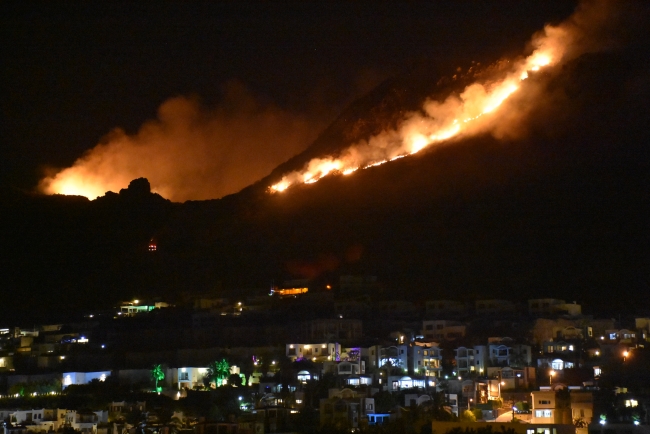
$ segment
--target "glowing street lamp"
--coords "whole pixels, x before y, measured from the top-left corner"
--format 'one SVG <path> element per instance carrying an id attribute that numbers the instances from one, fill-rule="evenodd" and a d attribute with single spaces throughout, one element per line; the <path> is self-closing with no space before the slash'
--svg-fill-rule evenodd
<path id="1" fill-rule="evenodd" d="M 629 352 L 628 351 L 624 351 L 623 354 L 623 359 L 625 362 L 627 358 L 629 354 Z"/>
<path id="2" fill-rule="evenodd" d="M 555 371 L 553 370 L 551 370 L 549 374 L 549 385 L 553 384 L 552 383 L 552 379 L 555 374 Z"/>

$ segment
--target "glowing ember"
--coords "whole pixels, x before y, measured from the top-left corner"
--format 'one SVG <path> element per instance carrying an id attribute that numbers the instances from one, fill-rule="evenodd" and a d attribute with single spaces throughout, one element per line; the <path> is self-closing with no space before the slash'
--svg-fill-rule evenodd
<path id="1" fill-rule="evenodd" d="M 274 185 L 272 188 L 274 191 L 280 192 L 286 190 L 290 185 L 290 183 L 286 181 L 283 181 L 279 183 Z"/>
<path id="2" fill-rule="evenodd" d="M 519 90 L 521 81 L 528 79 L 530 71 L 538 71 L 542 68 L 557 63 L 564 53 L 564 44 L 568 43 L 567 32 L 559 27 L 546 27 L 544 36 L 534 41 L 538 48 L 528 58 L 514 64 L 510 70 L 502 75 L 501 79 L 491 83 L 474 83 L 466 87 L 460 95 L 452 95 L 442 102 L 427 101 L 424 106 L 425 117 L 415 114 L 405 120 L 398 131 L 384 132 L 366 141 L 354 144 L 344 151 L 338 157 L 316 158 L 307 163 L 305 170 L 292 172 L 283 176 L 280 182 L 269 187 L 269 192 L 280 192 L 295 184 L 304 183 L 312 184 L 330 174 L 337 173 L 348 175 L 358 170 L 378 166 L 395 159 L 414 154 L 434 144 L 486 130 L 497 123 L 499 119 L 494 114 L 510 96 Z"/>

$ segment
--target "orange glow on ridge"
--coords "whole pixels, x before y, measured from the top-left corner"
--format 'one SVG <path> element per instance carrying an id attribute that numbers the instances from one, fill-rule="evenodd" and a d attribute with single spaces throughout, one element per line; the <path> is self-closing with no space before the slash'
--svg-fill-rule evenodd
<path id="1" fill-rule="evenodd" d="M 561 31 L 547 26 L 546 32 L 555 38 L 548 37 L 537 42 L 539 48 L 523 61 L 519 62 L 497 82 L 486 84 L 477 82 L 467 86 L 460 95 L 452 95 L 442 102 L 428 101 L 424 107 L 427 117 L 419 120 L 416 115 L 405 121 L 398 131 L 380 133 L 366 142 L 354 144 L 337 157 L 316 158 L 307 163 L 304 171 L 295 171 L 287 174 L 277 183 L 269 186 L 269 192 L 274 193 L 283 191 L 293 185 L 303 183 L 312 184 L 330 174 L 337 173 L 347 175 L 359 170 L 374 167 L 399 158 L 414 154 L 434 144 L 450 140 L 465 134 L 469 135 L 478 132 L 483 125 L 475 125 L 479 119 L 495 112 L 509 97 L 520 89 L 520 83 L 529 78 L 529 71 L 537 71 L 558 61 L 563 51 L 562 47 L 554 43 Z M 498 118 L 494 117 L 482 123 L 488 125 L 498 122 Z M 400 139 L 398 145 L 392 145 L 396 138 Z M 384 157 L 377 158 L 378 153 Z"/>

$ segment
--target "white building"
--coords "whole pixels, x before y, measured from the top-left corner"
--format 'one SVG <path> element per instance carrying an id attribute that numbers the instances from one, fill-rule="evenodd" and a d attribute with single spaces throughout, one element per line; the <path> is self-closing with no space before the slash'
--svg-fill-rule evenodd
<path id="1" fill-rule="evenodd" d="M 413 372 L 416 375 L 423 375 L 429 377 L 440 377 L 442 370 L 442 352 L 437 343 L 429 342 L 430 343 L 414 342 L 410 347 L 411 354 L 410 357 L 410 361 L 409 372 Z"/>
<path id="2" fill-rule="evenodd" d="M 64 389 L 71 385 L 78 385 L 87 384 L 94 380 L 97 380 L 103 382 L 111 375 L 111 371 L 97 371 L 95 372 L 68 372 L 62 374 L 62 388 Z"/>
<path id="3" fill-rule="evenodd" d="M 488 352 L 486 346 L 479 345 L 472 348 L 462 346 L 455 349 L 456 370 L 459 376 L 465 376 L 471 373 L 477 373 L 482 374 L 486 371 L 488 359 Z"/>
<path id="4" fill-rule="evenodd" d="M 296 343 L 286 344 L 286 355 L 291 361 L 295 361 L 299 359 L 307 359 L 316 362 L 335 361 L 340 359 L 341 351 L 341 347 L 339 343 L 335 342 L 334 343 L 329 342 L 325 343 L 306 344 Z"/>
<path id="5" fill-rule="evenodd" d="M 556 411 L 556 396 L 555 391 L 549 390 L 543 391 L 535 391 L 531 392 L 531 411 L 532 411 L 530 424 L 542 424 L 555 423 Z"/>
<path id="6" fill-rule="evenodd" d="M 172 369 L 172 383 L 176 384 L 178 391 L 186 388 L 191 390 L 196 386 L 203 384 L 203 380 L 209 370 L 205 367 L 180 367 L 182 368 Z"/>
<path id="7" fill-rule="evenodd" d="M 408 360 L 409 345 L 405 344 L 385 347 L 380 348 L 379 361 L 379 368 L 388 367 L 400 369 L 407 373 L 409 365 Z"/>
<path id="8" fill-rule="evenodd" d="M 434 340 L 438 341 L 453 340 L 464 337 L 466 333 L 466 325 L 462 322 L 447 320 L 425 320 L 423 323 L 422 334 L 426 340 Z"/>
<path id="9" fill-rule="evenodd" d="M 529 366 L 532 360 L 532 353 L 530 345 L 515 344 L 511 338 L 490 338 L 488 345 L 488 356 L 491 366 Z"/>

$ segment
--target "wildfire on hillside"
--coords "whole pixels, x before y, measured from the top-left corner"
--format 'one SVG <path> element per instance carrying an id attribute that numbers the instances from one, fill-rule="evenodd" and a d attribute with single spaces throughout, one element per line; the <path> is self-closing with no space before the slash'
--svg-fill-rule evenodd
<path id="1" fill-rule="evenodd" d="M 50 174 L 40 181 L 38 189 L 49 194 L 76 194 L 94 198 L 109 190 L 117 191 L 132 179 L 145 176 L 150 180 L 152 191 L 174 201 L 210 199 L 238 191 L 263 177 L 317 136 L 322 123 L 271 105 L 259 103 L 240 85 L 228 86 L 223 105 L 208 113 L 192 98 L 179 97 L 168 100 L 159 108 L 158 119 L 145 123 L 135 135 L 119 129 L 114 130 L 99 144 L 77 160 L 73 166 Z M 344 176 L 414 154 L 431 147 L 481 133 L 491 133 L 497 137 L 516 135 L 518 129 L 524 129 L 525 117 L 532 107 L 541 107 L 542 93 L 530 78 L 537 72 L 558 66 L 585 53 L 603 50 L 617 44 L 626 25 L 626 16 L 634 18 L 636 3 L 611 0 L 583 0 L 573 15 L 557 26 L 548 25 L 532 38 L 530 55 L 510 61 L 502 61 L 473 75 L 474 82 L 443 100 L 427 99 L 419 111 L 407 114 L 398 126 L 352 144 L 340 152 L 311 159 L 300 169 L 284 174 L 267 188 L 270 193 L 279 193 L 294 185 L 314 183 L 329 175 L 336 174 Z"/>
<path id="2" fill-rule="evenodd" d="M 360 169 L 367 169 L 411 155 L 433 145 L 486 130 L 499 121 L 499 116 L 495 111 L 513 94 L 521 90 L 523 81 L 527 80 L 533 72 L 558 63 L 562 58 L 565 44 L 570 40 L 567 30 L 561 27 L 553 27 L 547 26 L 543 35 L 533 42 L 536 48 L 531 55 L 520 61 L 515 63 L 503 73 L 500 79 L 485 83 L 476 82 L 469 85 L 458 95 L 453 94 L 442 102 L 427 101 L 422 108 L 426 115 L 411 114 L 396 131 L 383 132 L 367 140 L 352 145 L 336 157 L 315 158 L 308 162 L 303 170 L 291 172 L 283 176 L 281 180 L 268 188 L 271 193 L 281 192 L 294 185 L 303 183 L 308 184 L 314 183 L 331 174 L 349 175 Z"/>
<path id="3" fill-rule="evenodd" d="M 331 174 L 348 175 L 362 169 L 366 169 L 414 154 L 435 145 L 482 133 L 490 132 L 498 138 L 506 136 L 516 136 L 526 129 L 524 123 L 525 115 L 542 102 L 546 96 L 529 79 L 536 72 L 559 66 L 586 53 L 615 49 L 621 44 L 625 44 L 625 33 L 620 30 L 638 25 L 634 18 L 639 12 L 639 2 L 618 2 L 614 0 L 583 0 L 574 13 L 566 20 L 558 25 L 548 25 L 531 39 L 529 55 L 513 61 L 501 61 L 491 67 L 489 80 L 485 74 L 478 74 L 475 82 L 468 85 L 459 93 L 453 94 L 442 101 L 426 100 L 420 112 L 408 114 L 397 129 L 382 132 L 365 140 L 353 144 L 339 154 L 312 159 L 302 169 L 284 174 L 280 180 L 267 188 L 270 193 L 281 192 L 294 185 L 315 182 Z M 505 103 L 516 99 L 516 106 Z"/>

